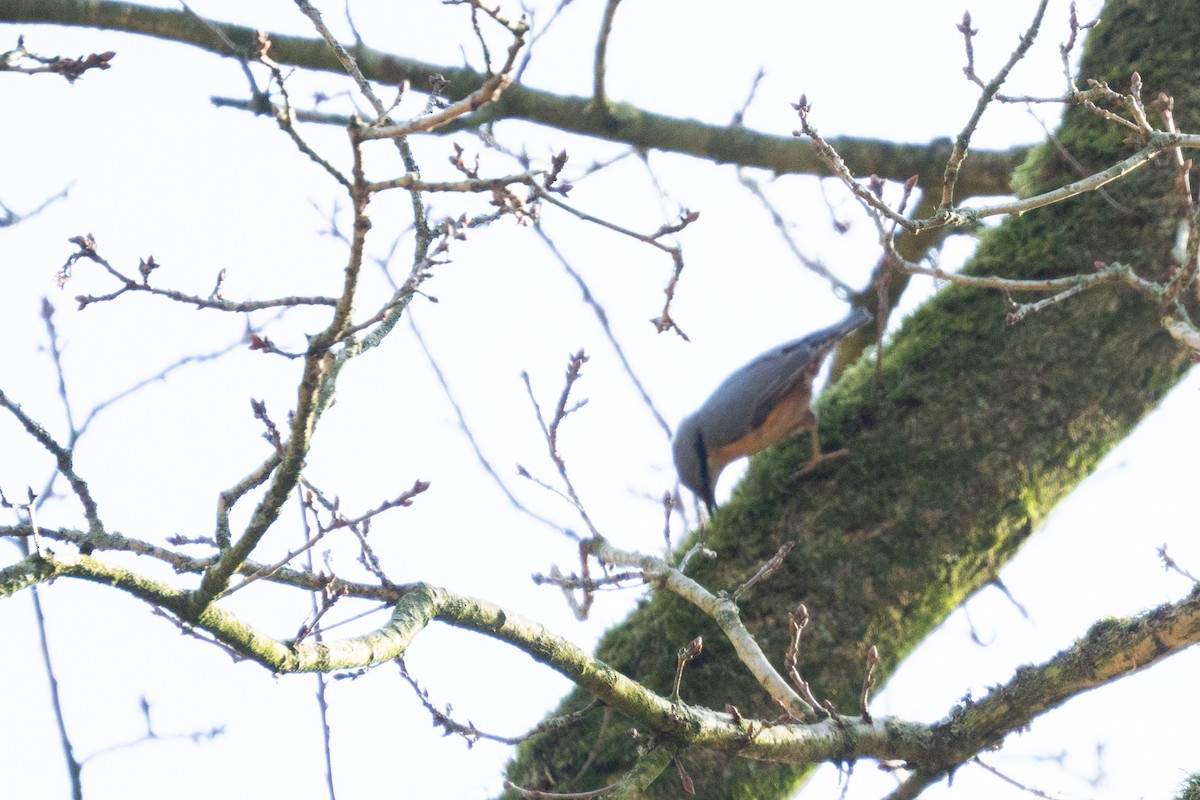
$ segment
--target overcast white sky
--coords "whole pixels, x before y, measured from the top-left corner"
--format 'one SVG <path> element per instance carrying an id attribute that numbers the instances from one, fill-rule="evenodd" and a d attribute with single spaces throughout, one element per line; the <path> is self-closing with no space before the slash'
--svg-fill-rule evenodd
<path id="1" fill-rule="evenodd" d="M 242 320 L 136 296 L 78 311 L 71 297 L 115 288 L 98 269 L 82 263 L 63 293 L 53 283 L 73 235 L 92 232 L 104 256 L 128 269 L 153 253 L 158 283 L 205 295 L 226 268 L 225 297 L 328 291 L 345 262 L 344 246 L 322 233 L 342 196 L 268 121 L 210 107 L 210 95 L 245 95 L 237 65 L 189 49 L 113 33 L 12 25 L 0 27 L 0 50 L 24 34 L 30 50 L 68 55 L 115 49 L 114 67 L 71 86 L 48 77 L 2 76 L 7 122 L 0 129 L 0 201 L 21 212 L 71 183 L 70 197 L 17 227 L 1 230 L 0 387 L 60 436 L 65 427 L 39 313 L 43 295 L 54 304 L 75 417 L 183 355 L 212 352 L 242 337 Z M 784 136 L 797 126 L 790 102 L 807 92 L 821 131 L 920 142 L 956 133 L 974 105 L 975 90 L 962 78 L 961 3 L 751 3 L 701 9 L 695 2 L 629 2 L 621 6 L 612 41 L 609 95 L 649 110 L 722 123 L 742 104 L 756 70 L 767 70 L 745 124 Z M 411 310 L 484 451 L 525 503 L 565 524 L 576 524 L 556 499 L 513 477 L 516 463 L 552 478 L 519 375 L 527 370 L 543 406 L 557 399 L 567 354 L 583 346 L 593 357 L 577 390 L 590 403 L 564 427 L 563 450 L 599 528 L 620 545 L 652 550 L 661 546 L 660 496 L 674 481 L 667 439 L 638 400 L 578 290 L 532 233 L 506 222 L 459 242 L 427 288 L 440 303 L 415 302 Z M 137 737 L 144 730 L 137 700 L 145 695 L 162 736 L 225 727 L 213 742 L 163 741 L 95 757 L 83 773 L 89 798 L 244 796 L 259 792 L 318 798 L 324 790 L 312 677 L 271 675 L 184 636 L 136 600 L 61 580 L 43 593 L 69 726 L 81 758 Z M 656 252 L 548 212 L 545 228 L 601 300 L 639 375 L 672 425 L 746 357 L 840 317 L 844 310 L 824 282 L 793 263 L 758 205 L 741 190 L 732 171 L 679 156 L 650 155 L 656 185 L 636 158 L 577 182 L 573 203 L 649 231 L 687 207 L 703 214 L 682 239 L 688 266 L 673 312 L 693 341 L 653 333 L 671 264 Z M 1185 594 L 1187 582 L 1162 572 L 1154 551 L 1162 543 L 1195 572 L 1200 560 L 1189 502 L 1194 486 L 1197 380 L 1193 374 L 1054 516 L 1002 576 L 1029 618 L 995 590 L 984 591 L 902 667 L 874 710 L 936 720 L 961 696 L 1007 680 L 1018 663 L 1047 658 L 1105 614 L 1129 614 Z M 309 459 L 309 476 L 353 509 L 369 509 L 421 478 L 433 486 L 416 504 L 377 521 L 372 538 L 394 581 L 426 580 L 504 604 L 587 646 L 641 596 L 635 591 L 602 596 L 590 622 L 577 623 L 555 590 L 533 586 L 528 574 L 574 563 L 572 542 L 514 511 L 480 469 L 411 332 L 407 330 L 347 371 Z M 233 484 L 266 454 L 248 400 L 263 399 L 280 424 L 294 399 L 295 365 L 241 350 L 224 360 L 179 370 L 97 418 L 76 454 L 111 529 L 144 538 L 210 535 L 217 492 Z M 1058 797 L 1163 797 L 1200 761 L 1172 724 L 1200 711 L 1187 692 L 1198 662 L 1189 652 L 1144 675 L 1072 702 L 991 757 L 992 763 Z M 339 794 L 476 798 L 496 795 L 507 748 L 441 737 L 392 669 L 329 688 Z M 419 637 L 406 661 L 435 699 L 483 728 L 510 736 L 536 722 L 569 688 L 565 679 L 488 640 L 438 626 Z M 26 593 L 0 604 L 8 658 L 0 659 L 6 725 L 0 726 L 0 769 L 14 798 L 62 797 L 66 786 Z M 856 286 L 869 274 L 876 253 L 872 229 L 838 186 L 794 179 L 771 187 L 807 249 Z M 448 65 L 479 61 L 463 9 L 411 4 L 351 4 L 359 29 L 371 46 Z M 533 86 L 580 95 L 590 92 L 592 45 L 602 3 L 576 1 L 539 45 L 525 80 Z M 972 8 L 981 72 L 1003 61 L 1036 5 L 1026 1 Z M 0 487 L 11 496 L 44 483 L 51 462 L 7 417 L 0 420 Z M 1014 75 L 1013 91 L 1054 94 L 1063 87 L 1057 47 L 1066 34 L 1066 3 L 1054 2 L 1031 60 Z M 623 149 L 517 123 L 497 126 L 499 140 L 541 159 L 566 146 L 576 171 Z M 310 30 L 289 2 L 192 2 L 199 14 L 292 34 Z M 232 603 L 279 637 L 294 634 L 308 601 L 248 591 Z M 1023 108 L 989 111 L 975 143 L 982 148 L 1037 141 L 1041 130 Z M 969 766 L 928 797 L 1019 796 L 995 778 Z M 385 200 L 374 213 L 374 255 L 382 255 L 405 227 L 403 202 Z M 278 345 L 297 350 L 320 321 L 310 314 L 268 327 Z M 849 798 L 879 797 L 894 780 L 864 763 L 850 782 Z M 428 178 L 448 173 L 449 141 L 416 142 Z M 340 131 L 314 130 L 312 144 L 342 163 L 348 151 Z M 345 90 L 347 81 L 297 78 L 293 97 Z M 47 506 L 43 524 L 78 524 L 73 505 Z M 804 797 L 834 797 L 837 774 L 828 769 Z M 294 512 L 276 532 L 281 550 L 302 535 Z M 853 227 L 846 237 L 831 233 L 827 203 Z M 331 554 L 338 574 L 358 575 L 345 549 Z M 961 259 L 970 243 L 954 240 L 944 260 Z M 367 293 L 387 291 L 378 274 L 367 276 Z M 461 133 L 452 139 L 473 151 L 479 142 Z M 343 3 L 324 3 L 333 25 Z M 380 177 L 396 165 L 377 155 Z M 538 2 L 535 23 L 555 5 Z"/>

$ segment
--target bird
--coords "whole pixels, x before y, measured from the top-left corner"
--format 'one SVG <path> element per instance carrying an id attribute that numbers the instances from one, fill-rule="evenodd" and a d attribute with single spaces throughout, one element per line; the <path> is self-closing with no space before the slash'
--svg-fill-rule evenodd
<path id="1" fill-rule="evenodd" d="M 815 416 L 811 407 L 812 383 L 824 359 L 841 340 L 874 319 L 868 310 L 857 308 L 843 321 L 766 351 L 738 369 L 725 379 L 696 412 L 682 420 L 673 439 L 673 456 L 680 482 L 702 500 L 711 516 L 716 508 L 714 495 L 717 479 L 724 467 L 738 458 L 755 454 L 774 444 L 806 431 L 811 433 L 812 458 L 800 472 L 807 472 L 824 459 L 845 454 L 845 450 L 827 454 L 821 452 Z"/>

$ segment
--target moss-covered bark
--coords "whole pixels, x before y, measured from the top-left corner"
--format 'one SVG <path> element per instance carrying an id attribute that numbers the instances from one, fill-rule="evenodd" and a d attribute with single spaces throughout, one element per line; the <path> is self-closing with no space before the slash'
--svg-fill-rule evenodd
<path id="1" fill-rule="evenodd" d="M 1159 326 L 1160 311 L 1126 289 L 1106 288 L 1058 304 L 1013 327 L 1004 324 L 1005 300 L 996 293 L 950 287 L 906 321 L 884 352 L 882 385 L 876 396 L 868 362 L 850 368 L 820 401 L 824 447 L 850 447 L 853 455 L 797 480 L 793 472 L 808 456 L 808 441 L 794 441 L 756 458 L 745 480 L 709 526 L 708 541 L 721 558 L 697 564 L 692 574 L 712 589 L 734 587 L 788 539 L 796 543 L 784 570 L 742 603 L 742 614 L 770 655 L 782 658 L 787 634 L 787 610 L 804 601 L 815 618 L 805 636 L 804 671 L 817 693 L 853 713 L 866 646 L 878 644 L 886 673 L 968 595 L 994 576 L 1050 511 L 1175 383 L 1189 359 Z M 968 272 L 1016 277 L 1057 275 L 1087 270 L 1094 261 L 1123 261 L 1151 273 L 1168 263 L 1175 232 L 1172 169 L 1166 158 L 1110 189 L 1120 211 L 1095 194 L 1011 220 L 985 236 Z M 776 715 L 711 623 L 674 598 L 657 594 L 603 639 L 598 656 L 659 692 L 669 689 L 677 648 L 702 633 L 706 653 L 685 675 L 683 699 L 720 708 L 731 702 L 745 715 Z M 1126 87 L 1132 70 L 1140 71 L 1147 93 L 1172 93 L 1183 128 L 1197 130 L 1196 87 L 1200 85 L 1200 60 L 1189 51 L 1200 41 L 1200 18 L 1187 4 L 1125 0 L 1107 5 L 1103 24 L 1089 35 L 1081 74 Z M 703 797 L 781 797 L 792 789 L 807 767 L 733 761 L 698 752 L 681 754 Z M 523 747 L 508 776 L 522 786 L 565 790 L 593 749 L 600 714 L 592 727 L 543 737 Z M 1079 109 L 1067 112 L 1059 138 L 1087 166 L 1102 167 L 1128 154 L 1124 132 Z M 606 728 L 606 745 L 573 790 L 603 786 L 631 764 L 635 753 L 625 725 L 615 719 Z M 1079 177 L 1047 147 L 1022 176 L 1027 188 L 1052 187 Z M 652 788 L 652 796 L 681 796 L 676 771 L 668 769 Z M 573 696 L 563 706 L 575 709 L 584 699 Z"/>

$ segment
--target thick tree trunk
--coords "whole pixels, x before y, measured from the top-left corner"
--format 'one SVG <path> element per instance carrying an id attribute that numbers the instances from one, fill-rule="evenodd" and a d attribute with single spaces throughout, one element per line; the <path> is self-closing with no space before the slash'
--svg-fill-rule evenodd
<path id="1" fill-rule="evenodd" d="M 866 647 L 879 645 L 885 674 L 971 593 L 991 579 L 1053 508 L 1168 391 L 1188 364 L 1188 355 L 1161 330 L 1159 310 L 1126 289 L 1103 288 L 1055 305 L 1014 326 L 1005 325 L 1006 300 L 994 291 L 947 288 L 904 323 L 884 351 L 881 387 L 873 387 L 873 364 L 859 362 L 821 399 L 822 441 L 826 449 L 849 447 L 853 454 L 799 480 L 792 475 L 810 454 L 805 438 L 756 458 L 745 480 L 708 528 L 707 540 L 720 557 L 694 566 L 691 573 L 711 589 L 733 588 L 753 572 L 786 541 L 796 542 L 783 570 L 741 603 L 741 612 L 770 657 L 782 660 L 788 634 L 787 611 L 804 601 L 814 618 L 806 634 L 802 669 L 818 695 L 855 714 Z M 1054 276 L 1085 271 L 1096 261 L 1127 263 L 1150 277 L 1161 277 L 1175 239 L 1178 208 L 1171 198 L 1175 169 L 1166 157 L 1109 189 L 1120 211 L 1095 194 L 1015 218 L 984 236 L 967 272 L 1015 277 Z M 658 593 L 602 641 L 597 654 L 609 664 L 663 693 L 669 692 L 678 648 L 702 633 L 706 652 L 684 675 L 683 700 L 720 709 L 732 702 L 745 715 L 778 715 L 712 624 L 672 597 Z M 1161 91 L 1174 96 L 1182 129 L 1196 131 L 1200 66 L 1182 44 L 1200 40 L 1200 18 L 1188 4 L 1124 0 L 1107 4 L 1102 25 L 1089 34 L 1080 78 L 1097 78 L 1123 91 L 1136 69 L 1150 99 Z M 807 768 L 725 760 L 699 752 L 681 755 L 702 797 L 784 797 Z M 566 790 L 593 747 L 600 720 L 593 727 L 540 737 L 524 748 L 508 774 L 520 786 Z M 1107 166 L 1129 154 L 1125 131 L 1081 109 L 1069 109 L 1058 138 L 1088 168 Z M 605 726 L 606 745 L 573 790 L 603 786 L 629 767 L 635 746 L 620 719 Z M 1040 191 L 1080 177 L 1049 147 L 1036 151 L 1020 176 L 1023 186 Z M 655 796 L 681 797 L 676 771 L 668 769 L 653 786 Z M 568 709 L 584 702 L 578 695 L 563 702 Z"/>

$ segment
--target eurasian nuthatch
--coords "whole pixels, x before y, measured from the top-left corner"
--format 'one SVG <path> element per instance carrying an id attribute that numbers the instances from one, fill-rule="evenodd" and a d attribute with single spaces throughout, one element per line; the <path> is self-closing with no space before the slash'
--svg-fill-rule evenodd
<path id="1" fill-rule="evenodd" d="M 815 417 L 811 408 L 812 383 L 825 357 L 839 341 L 871 320 L 871 313 L 856 308 L 844 321 L 796 340 L 778 346 L 760 355 L 730 375 L 696 412 L 682 421 L 673 442 L 674 459 L 680 481 L 703 501 L 711 514 L 715 508 L 714 492 L 718 476 L 726 465 L 737 458 L 752 455 L 776 443 L 806 431 L 812 434 L 812 458 L 806 469 L 828 456 L 821 453 Z"/>

